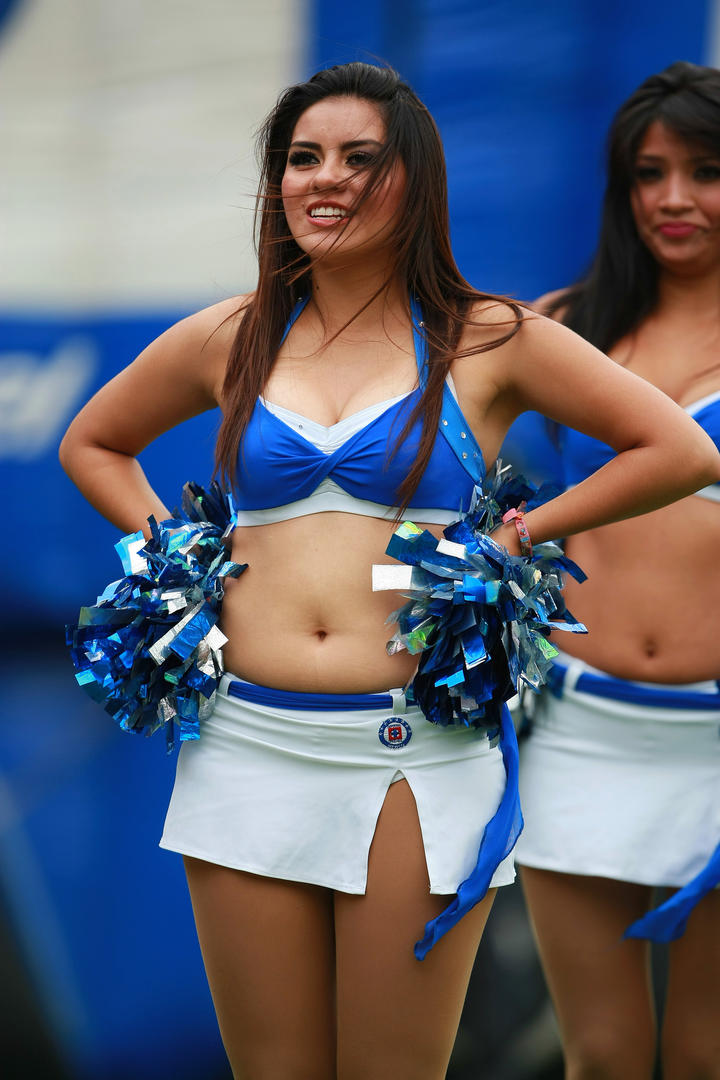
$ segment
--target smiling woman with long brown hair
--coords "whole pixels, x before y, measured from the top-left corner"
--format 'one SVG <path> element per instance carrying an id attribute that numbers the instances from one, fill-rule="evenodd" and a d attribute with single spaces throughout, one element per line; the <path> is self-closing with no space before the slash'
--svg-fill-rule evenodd
<path id="1" fill-rule="evenodd" d="M 720 697 L 719 576 L 720 490 L 717 483 L 648 516 L 609 525 L 569 538 L 565 550 L 589 575 L 581 590 L 571 581 L 565 591 L 569 607 L 591 628 L 587 637 L 569 636 L 551 681 L 555 693 L 544 693 L 522 758 L 521 789 L 527 827 L 518 847 L 518 861 L 563 1037 L 569 1077 L 650 1078 L 656 1054 L 655 1016 L 648 978 L 648 943 L 620 938 L 650 905 L 652 886 L 668 886 L 677 894 L 668 906 L 630 931 L 667 940 L 688 926 L 671 946 L 661 1045 L 664 1078 L 720 1077 L 720 893 L 707 890 L 720 873 Z M 720 445 L 720 71 L 681 62 L 646 80 L 621 107 L 610 130 L 608 180 L 599 247 L 588 274 L 579 283 L 537 304 L 612 356 L 616 364 L 662 389 Z M 573 486 L 614 458 L 612 448 L 569 429 L 559 434 L 567 482 Z"/>
<path id="2" fill-rule="evenodd" d="M 426 108 L 394 72 L 363 63 L 328 69 L 283 93 L 262 130 L 258 289 L 200 312 L 171 328 L 89 402 L 65 435 L 61 457 L 72 478 L 100 511 L 124 530 L 147 528 L 147 516 L 168 517 L 134 458 L 150 440 L 191 415 L 218 405 L 224 414 L 217 447 L 218 471 L 235 490 L 236 518 L 231 558 L 250 567 L 227 587 L 222 614 L 227 671 L 199 741 L 183 745 L 162 844 L 184 855 L 201 946 L 226 1049 L 237 1077 L 437 1080 L 444 1077 L 475 953 L 497 887 L 513 880 L 509 824 L 473 908 L 461 920 L 454 894 L 473 873 L 509 788 L 503 756 L 482 728 L 429 724 L 405 692 L 417 665 L 407 652 L 388 653 L 386 619 L 399 604 L 397 594 L 371 591 L 371 568 L 383 555 L 401 511 L 437 535 L 469 502 L 516 414 L 532 407 L 612 443 L 620 458 L 577 489 L 527 513 L 523 523 L 535 543 L 653 508 L 720 478 L 720 459 L 711 443 L 671 401 L 556 323 L 469 287 L 450 254 L 444 160 L 439 136 Z M 413 956 L 413 943 L 442 915 L 445 920 L 422 964 Z M 511 520 L 493 534 L 514 555 L 520 552 L 521 532 Z"/>

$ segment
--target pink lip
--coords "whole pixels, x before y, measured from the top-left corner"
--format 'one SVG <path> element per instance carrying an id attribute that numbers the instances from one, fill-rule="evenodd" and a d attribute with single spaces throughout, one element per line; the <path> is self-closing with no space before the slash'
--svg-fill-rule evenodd
<path id="1" fill-rule="evenodd" d="M 679 238 L 686 237 L 697 231 L 697 226 L 693 224 L 684 222 L 668 222 L 658 227 L 659 231 L 665 236 L 673 238 Z"/>

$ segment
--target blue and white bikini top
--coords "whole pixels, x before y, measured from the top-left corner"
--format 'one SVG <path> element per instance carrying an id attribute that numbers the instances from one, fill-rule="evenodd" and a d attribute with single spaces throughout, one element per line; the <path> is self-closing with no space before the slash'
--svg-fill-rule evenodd
<path id="1" fill-rule="evenodd" d="M 237 525 L 260 525 L 324 511 L 333 510 L 392 520 L 396 512 L 396 493 L 416 458 L 423 422 L 419 417 L 395 452 L 397 440 L 421 395 L 427 378 L 427 346 L 421 331 L 421 314 L 417 303 L 412 300 L 413 336 L 420 383 L 414 391 L 369 407 L 327 427 L 259 397 L 242 440 L 238 456 L 236 509 Z M 474 486 L 482 482 L 485 472 L 482 453 L 462 413 L 451 386 L 445 383 L 439 431 L 429 461 L 407 510 L 412 520 L 445 524 L 457 519 L 461 508 L 468 509 Z M 294 308 L 285 331 L 283 341 L 308 300 L 302 299 Z"/>
<path id="2" fill-rule="evenodd" d="M 565 484 L 568 488 L 579 483 L 613 458 L 617 454 L 610 446 L 570 428 L 562 428 L 560 444 Z M 720 390 L 684 407 L 684 411 L 692 417 L 713 441 L 716 447 L 720 450 Z M 694 494 L 720 503 L 720 483 L 699 490 Z"/>

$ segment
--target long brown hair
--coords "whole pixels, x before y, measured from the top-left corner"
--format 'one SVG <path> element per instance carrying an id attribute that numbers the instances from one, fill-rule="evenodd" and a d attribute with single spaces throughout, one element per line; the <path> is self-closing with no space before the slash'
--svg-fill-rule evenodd
<path id="1" fill-rule="evenodd" d="M 381 185 L 399 159 L 407 177 L 393 245 L 393 258 L 389 276 L 376 295 L 392 280 L 403 280 L 423 311 L 423 330 L 428 346 L 428 375 L 425 391 L 398 439 L 398 446 L 421 414 L 423 418 L 422 433 L 415 462 L 397 492 L 397 503 L 406 508 L 428 463 L 438 429 L 444 381 L 453 358 L 494 348 L 513 337 L 523 317 L 515 302 L 474 290 L 459 272 L 450 247 L 446 171 L 441 139 L 430 113 L 411 88 L 392 69 L 356 62 L 321 70 L 308 81 L 285 90 L 260 130 L 257 142 L 261 169 L 256 211 L 256 246 L 259 264 L 258 287 L 247 304 L 233 344 L 223 387 L 224 415 L 216 447 L 216 470 L 226 482 L 233 483 L 240 444 L 256 402 L 270 375 L 294 302 L 310 293 L 312 273 L 308 257 L 293 239 L 282 207 L 281 184 L 293 131 L 303 111 L 327 97 L 352 96 L 375 103 L 387 129 L 384 147 L 367 171 L 367 180 L 356 206 Z M 515 315 L 507 332 L 479 347 L 458 352 L 458 345 L 472 305 L 480 299 L 509 304 Z"/>

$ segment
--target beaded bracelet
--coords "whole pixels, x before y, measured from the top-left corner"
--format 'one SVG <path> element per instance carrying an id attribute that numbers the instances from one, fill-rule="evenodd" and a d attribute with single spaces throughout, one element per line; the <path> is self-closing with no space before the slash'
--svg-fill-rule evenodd
<path id="1" fill-rule="evenodd" d="M 533 549 L 529 531 L 524 519 L 524 513 L 521 509 L 511 508 L 502 516 L 503 523 L 514 522 L 519 538 L 521 555 L 527 558 L 532 556 Z"/>

